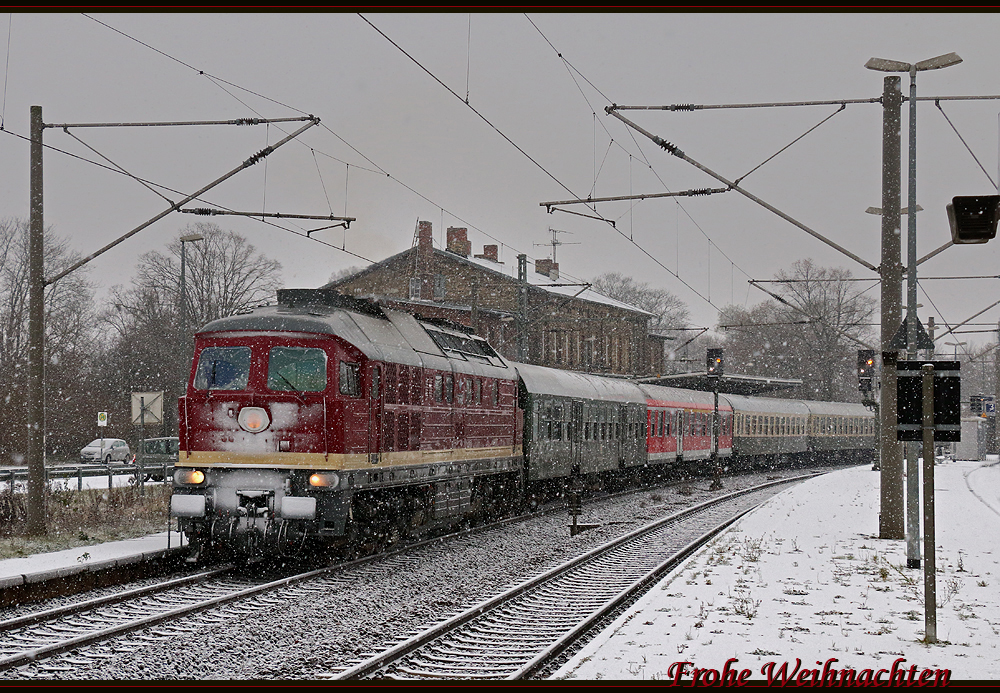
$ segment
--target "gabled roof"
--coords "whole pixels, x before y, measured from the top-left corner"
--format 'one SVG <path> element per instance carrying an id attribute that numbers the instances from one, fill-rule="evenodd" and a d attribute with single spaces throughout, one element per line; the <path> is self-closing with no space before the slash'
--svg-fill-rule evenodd
<path id="1" fill-rule="evenodd" d="M 575 282 L 556 280 L 529 270 L 527 279 L 530 286 L 557 295 L 609 306 L 646 316 L 653 317 L 652 313 L 609 297 Z M 480 258 L 468 258 L 449 251 L 434 248 L 433 253 L 437 256 L 451 261 L 473 265 L 478 269 L 496 275 L 509 282 L 517 282 L 516 267 L 507 268 L 503 264 Z M 418 248 L 414 247 L 375 263 L 357 273 L 319 287 L 325 289 L 334 289 L 345 283 L 373 272 L 398 260 L 417 252 Z"/>

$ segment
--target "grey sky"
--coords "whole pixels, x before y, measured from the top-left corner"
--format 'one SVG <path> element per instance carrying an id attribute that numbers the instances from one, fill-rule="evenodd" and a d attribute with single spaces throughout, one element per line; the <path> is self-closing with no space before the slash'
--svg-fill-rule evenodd
<path id="1" fill-rule="evenodd" d="M 918 75 L 918 95 L 1000 95 L 1000 16 L 991 13 L 625 14 L 369 14 L 366 21 L 354 13 L 234 14 L 13 14 L 0 17 L 0 43 L 5 59 L 0 165 L 0 216 L 28 217 L 28 145 L 29 106 L 41 105 L 46 123 L 196 120 L 317 115 L 322 124 L 205 195 L 205 201 L 233 210 L 356 216 L 351 228 L 315 232 L 312 240 L 251 219 L 216 217 L 211 220 L 245 235 L 258 249 L 282 262 L 287 287 L 318 287 L 335 271 L 409 248 L 418 218 L 432 221 L 439 240 L 446 226 L 467 226 L 475 253 L 486 243 L 502 243 L 501 260 L 515 265 L 518 252 L 546 258 L 549 227 L 565 231 L 556 255 L 564 275 L 585 280 L 612 270 L 672 291 L 689 304 L 695 325 L 714 326 L 719 306 L 766 299 L 745 280 L 769 278 L 801 257 L 873 278 L 874 274 L 735 192 L 714 196 L 600 204 L 596 210 L 617 225 L 564 213 L 545 214 L 542 201 L 720 187 L 718 182 L 634 133 L 602 110 L 606 105 L 723 104 L 876 98 L 885 75 L 863 68 L 871 56 L 913 62 L 955 51 L 963 64 Z M 851 105 L 741 181 L 746 189 L 875 265 L 879 264 L 879 219 L 863 211 L 881 204 L 881 108 L 877 103 Z M 919 256 L 949 240 L 945 206 L 952 196 L 995 192 L 988 178 L 948 123 L 947 116 L 993 180 L 997 177 L 999 100 L 918 105 Z M 296 127 L 283 126 L 74 130 L 74 135 L 137 176 L 189 194 Z M 835 105 L 788 108 L 624 113 L 729 180 L 740 178 L 837 110 Z M 86 255 L 165 209 L 167 202 L 125 177 L 49 149 L 45 155 L 45 221 Z M 130 280 L 139 254 L 163 247 L 184 225 L 206 218 L 174 213 L 91 263 L 91 275 L 103 288 Z M 997 300 L 997 280 L 925 282 L 937 312 L 921 292 L 921 317 L 956 323 Z M 998 242 L 948 250 L 919 268 L 924 276 L 997 274 Z M 94 160 L 96 156 L 60 130 L 48 129 L 45 144 Z M 996 324 L 1000 306 L 975 319 Z M 312 225 L 278 222 L 300 234 Z M 962 336 L 963 341 L 987 341 L 986 334 Z"/>

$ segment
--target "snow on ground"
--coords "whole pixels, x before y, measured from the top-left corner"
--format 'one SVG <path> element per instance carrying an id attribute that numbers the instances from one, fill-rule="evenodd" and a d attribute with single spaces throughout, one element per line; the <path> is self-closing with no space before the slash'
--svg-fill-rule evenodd
<path id="1" fill-rule="evenodd" d="M 906 541 L 878 539 L 879 473 L 868 467 L 851 468 L 813 479 L 781 494 L 742 519 L 684 563 L 559 670 L 552 679 L 589 680 L 641 680 L 674 679 L 680 667 L 675 662 L 692 662 L 684 667 L 723 671 L 731 658 L 730 669 L 751 671 L 743 680 L 766 680 L 768 662 L 775 676 L 786 662 L 789 677 L 801 659 L 801 669 L 817 670 L 816 678 L 851 667 L 859 677 L 876 676 L 884 683 L 897 667 L 916 683 L 924 670 L 950 670 L 951 681 L 1000 680 L 1000 465 L 977 462 L 940 461 L 935 469 L 937 597 L 937 644 L 924 645 L 923 569 L 906 569 Z M 710 671 L 699 683 L 711 682 L 716 675 Z"/>

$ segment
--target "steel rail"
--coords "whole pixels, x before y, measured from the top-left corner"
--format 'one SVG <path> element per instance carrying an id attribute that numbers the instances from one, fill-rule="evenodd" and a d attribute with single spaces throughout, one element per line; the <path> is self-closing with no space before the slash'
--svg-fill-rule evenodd
<path id="1" fill-rule="evenodd" d="M 331 678 L 344 680 L 376 677 L 433 643 L 514 602 L 519 598 L 565 576 L 573 570 L 607 556 L 624 545 L 672 524 L 685 520 L 743 496 L 777 486 L 796 482 L 818 475 L 812 473 L 770 482 L 704 502 L 655 521 L 583 554 L 437 624 L 414 636 L 343 670 Z M 510 654 L 510 664 L 502 676 L 497 674 L 476 675 L 476 678 L 517 678 L 527 676 L 543 667 L 609 611 L 615 609 L 667 570 L 699 547 L 714 534 L 710 532 L 684 547 L 631 582 L 627 587 L 583 619 L 567 625 L 565 632 L 555 637 L 548 633 L 539 637 L 546 642 L 541 647 L 535 645 L 532 654 L 527 657 Z M 719 532 L 744 513 L 747 509 L 718 524 L 714 531 Z M 426 671 L 416 678 L 442 678 Z M 463 676 L 473 676 L 464 671 Z"/>

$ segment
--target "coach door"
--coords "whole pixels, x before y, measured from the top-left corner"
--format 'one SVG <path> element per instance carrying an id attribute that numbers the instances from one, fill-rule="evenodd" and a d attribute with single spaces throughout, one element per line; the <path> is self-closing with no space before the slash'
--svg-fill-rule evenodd
<path id="1" fill-rule="evenodd" d="M 578 473 L 583 471 L 584 467 L 584 459 L 583 450 L 584 446 L 583 435 L 583 402 L 578 400 L 570 402 L 569 430 L 571 469 Z"/>
<path id="2" fill-rule="evenodd" d="M 369 403 L 368 452 L 369 464 L 379 464 L 380 460 L 382 444 L 382 424 L 384 405 L 381 372 L 381 366 L 375 365 L 372 369 Z"/>
<path id="3" fill-rule="evenodd" d="M 675 412 L 675 426 L 677 446 L 676 454 L 678 459 L 679 459 L 683 456 L 685 431 L 684 424 L 684 410 L 679 410 Z"/>

